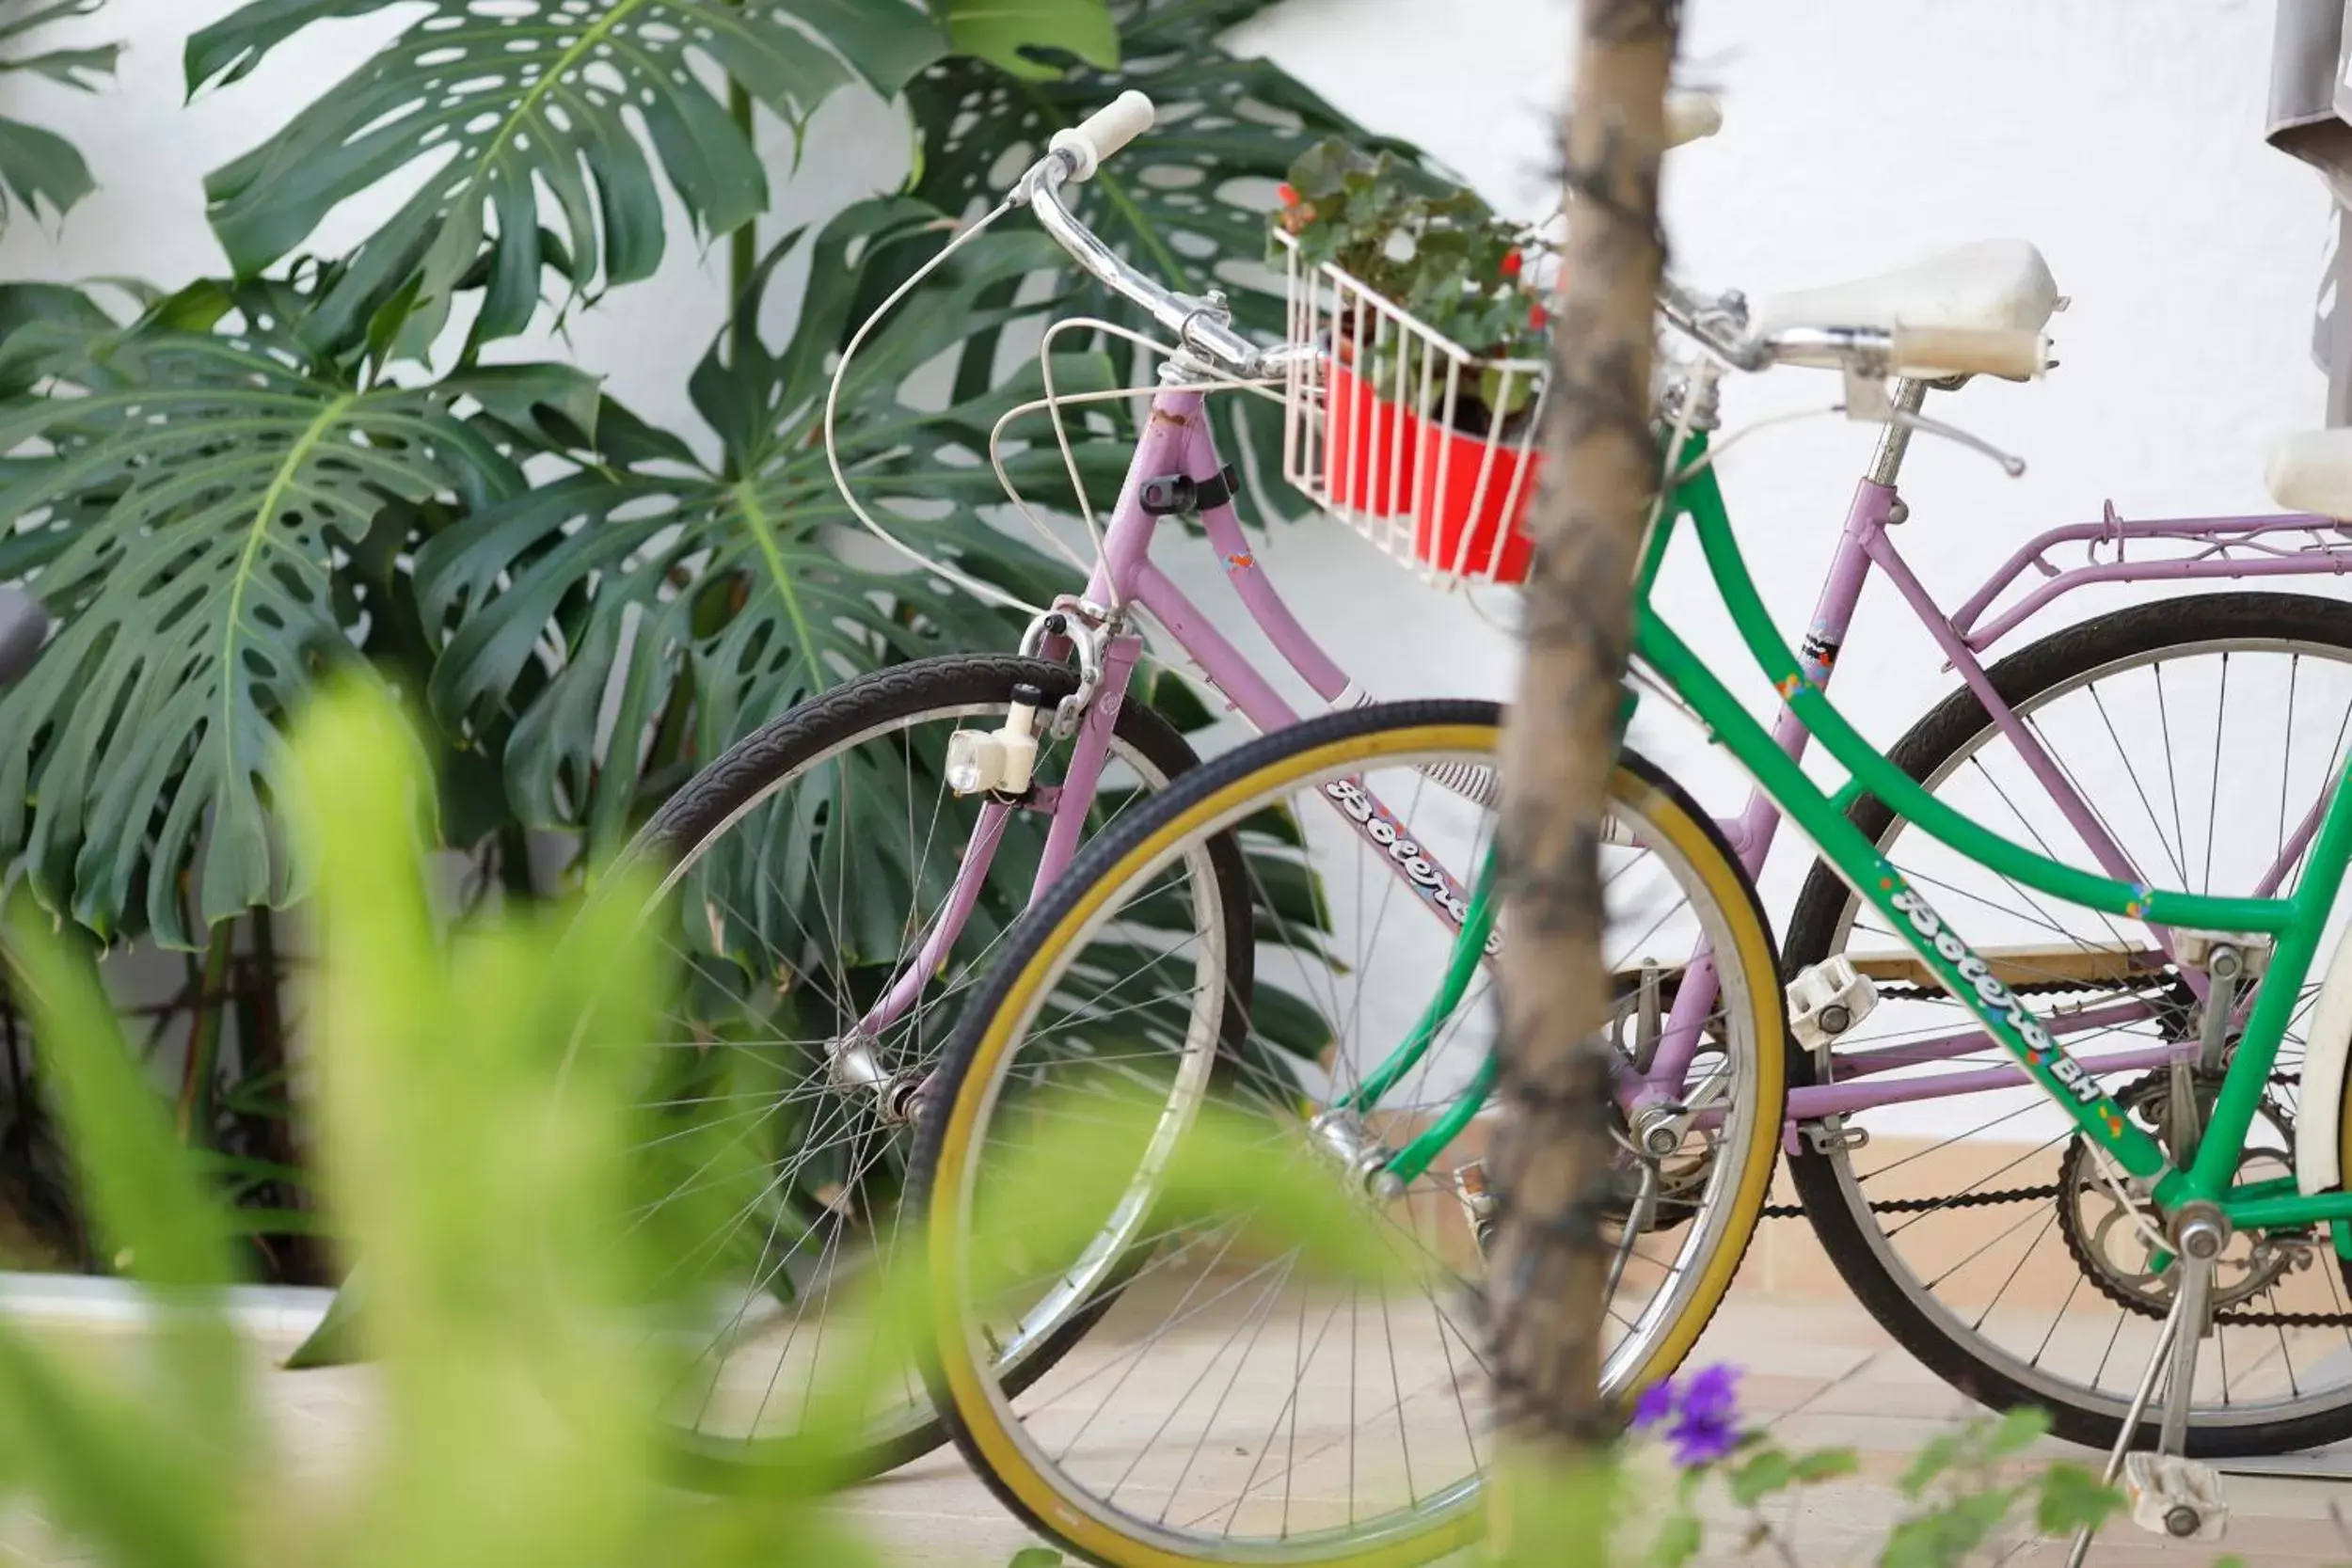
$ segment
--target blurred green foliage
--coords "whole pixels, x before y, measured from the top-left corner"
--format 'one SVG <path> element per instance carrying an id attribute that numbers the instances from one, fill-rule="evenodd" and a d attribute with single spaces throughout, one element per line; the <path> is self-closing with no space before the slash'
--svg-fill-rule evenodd
<path id="1" fill-rule="evenodd" d="M 567 1053 L 583 1026 L 637 1038 L 663 991 L 658 945 L 631 940 L 630 900 L 601 899 L 574 923 L 529 907 L 448 933 L 435 920 L 421 869 L 434 797 L 417 735 L 378 691 L 354 687 L 322 699 L 296 736 L 297 819 L 313 860 L 322 951 L 310 995 L 324 1195 L 339 1244 L 368 1259 L 367 1347 L 381 1365 L 380 1401 L 355 1481 L 294 1503 L 260 1415 L 258 1361 L 226 1317 L 223 1290 L 239 1272 L 231 1214 L 145 1081 L 75 937 L 19 898 L 8 927 L 12 975 L 34 1016 L 58 1117 L 101 1243 L 161 1312 L 119 1354 L 95 1358 L 0 1322 L 0 1492 L 30 1504 L 100 1560 L 140 1568 L 220 1568 L 246 1564 L 538 1564 L 855 1565 L 874 1556 L 823 1502 L 881 1380 L 899 1378 L 929 1305 L 919 1279 L 884 1275 L 852 1321 L 882 1325 L 867 1355 L 846 1357 L 795 1441 L 804 1458 L 716 1498 L 677 1490 L 653 1415 L 687 1376 L 694 1336 L 671 1332 L 731 1259 L 691 1273 L 680 1242 L 761 1179 L 734 1139 L 680 1140 L 658 1169 L 629 1148 L 626 1053 Z M 1168 1214 L 1246 1212 L 1312 1267 L 1368 1280 L 1391 1264 L 1361 1212 L 1337 1186 L 1266 1169 L 1263 1135 L 1205 1117 L 1167 1179 Z M 1035 1247 L 1082 1244 L 1100 1219 L 1081 1171 L 1130 1149 L 1134 1132 L 1097 1113 L 1039 1164 L 1011 1171 L 988 1212 Z"/>

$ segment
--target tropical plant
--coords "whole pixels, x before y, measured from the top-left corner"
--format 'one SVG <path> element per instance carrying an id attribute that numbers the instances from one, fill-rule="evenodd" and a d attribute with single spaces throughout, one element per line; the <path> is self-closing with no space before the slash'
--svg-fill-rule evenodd
<path id="1" fill-rule="evenodd" d="M 832 486 L 816 423 L 843 338 L 945 238 L 998 197 L 1006 166 L 1129 84 L 1153 94 L 1164 123 L 1088 190 L 1101 231 L 1173 283 L 1227 289 L 1245 325 L 1279 331 L 1279 283 L 1252 259 L 1276 182 L 1302 150 L 1333 134 L 1384 147 L 1269 63 L 1236 58 L 1216 39 L 1268 0 L 429 0 L 384 45 L 208 180 L 208 215 L 235 275 L 153 289 L 0 286 L 0 478 L 16 527 L 0 544 L 0 578 L 29 580 L 64 625 L 30 679 L 0 699 L 0 845 L 41 906 L 102 937 L 189 949 L 187 997 L 215 1009 L 274 943 L 250 914 L 302 898 L 311 873 L 280 822 L 288 719 L 320 680 L 341 671 L 416 696 L 431 709 L 442 845 L 472 859 L 471 886 L 536 895 L 529 833 L 555 829 L 610 847 L 703 760 L 765 719 L 848 673 L 946 646 L 1006 646 L 1004 616 L 861 546 Z M 842 404 L 843 461 L 862 499 L 916 544 L 1035 601 L 1072 582 L 1062 564 L 997 527 L 984 444 L 994 419 L 1036 388 L 1031 350 L 1046 309 L 1130 320 L 1033 230 L 1010 223 L 964 250 L 866 342 Z M 688 239 L 725 244 L 733 308 L 690 382 L 700 432 L 656 429 L 564 364 L 492 363 L 518 332 L 596 308 Z M 199 1022 L 180 1063 L 182 1124 L 268 1226 L 311 1228 L 283 1119 L 283 1009 L 265 997 L 266 1038 Z M 824 155 L 815 112 L 849 89 L 899 95 L 917 152 L 910 187 L 759 248 L 754 226 L 790 172 L 760 158 L 754 118 L 770 114 Z M 189 38 L 183 66 L 191 93 L 249 95 L 261 62 L 311 29 L 392 8 L 393 0 L 250 0 Z M 1125 412 L 1102 404 L 1073 428 L 1078 475 L 1101 495 L 1124 456 Z M 1008 468 L 1037 504 L 1069 505 L 1071 481 L 1037 426 L 1015 428 Z M 1114 340 L 1079 333 L 1057 340 L 1057 386 L 1103 387 L 1136 368 Z M 383 214 L 341 255 L 308 254 L 335 210 Z M 786 328 L 768 337 L 779 271 L 807 260 L 809 283 Z M 1237 413 L 1251 472 L 1274 471 L 1264 407 Z M 98 1257 L 65 1227 L 58 1250 Z M 664 232 L 671 200 L 693 233 Z"/>
<path id="2" fill-rule="evenodd" d="M 35 36 L 56 22 L 92 15 L 103 0 L 0 0 L 0 78 L 28 72 L 81 91 L 95 91 L 99 79 L 112 75 L 121 46 L 116 43 L 54 48 L 41 48 Z M 11 215 L 11 207 L 63 215 L 95 187 L 86 161 L 71 143 L 54 132 L 13 117 L 0 117 L 0 219 Z"/>
<path id="3" fill-rule="evenodd" d="M 1002 198 L 1003 165 L 1013 150 L 1031 151 L 1123 89 L 1144 90 L 1159 109 L 1155 126 L 1089 181 L 1089 223 L 1113 246 L 1156 277 L 1194 293 L 1221 290 L 1240 325 L 1270 341 L 1285 332 L 1283 277 L 1262 263 L 1266 216 L 1292 162 L 1330 135 L 1406 159 L 1422 159 L 1409 145 L 1355 124 L 1269 60 L 1237 57 L 1219 43 L 1223 32 L 1265 9 L 1272 0 L 1119 0 L 1120 56 L 1115 70 L 1048 55 L 1066 68 L 1052 76 L 1008 79 L 972 60 L 948 58 L 910 84 L 909 101 L 924 140 L 913 194 L 949 214 L 970 218 Z M 1260 399 L 1224 399 L 1230 455 L 1251 479 L 1279 473 L 1280 409 Z M 1132 306 L 1057 259 L 1045 294 L 1063 315 L 1099 317 L 1138 331 L 1151 325 Z M 971 337 L 958 362 L 958 393 L 965 395 L 989 384 L 999 334 L 985 331 Z M 1275 516 L 1301 504 L 1271 483 L 1255 487 L 1259 512 Z M 1089 345 L 1120 355 L 1123 369 L 1142 369 L 1122 344 L 1102 338 Z"/>

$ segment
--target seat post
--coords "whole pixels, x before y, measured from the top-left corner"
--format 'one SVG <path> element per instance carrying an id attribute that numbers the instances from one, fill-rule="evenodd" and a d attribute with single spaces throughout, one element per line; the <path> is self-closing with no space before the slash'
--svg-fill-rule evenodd
<path id="1" fill-rule="evenodd" d="M 1895 484 L 1913 433 L 1907 424 L 1898 420 L 1890 420 L 1883 427 L 1874 458 L 1867 476 L 1870 482 L 1890 487 Z M 1893 407 L 1900 413 L 1916 413 L 1921 407 L 1929 383 L 1921 379 L 1899 378 L 1892 398 Z"/>

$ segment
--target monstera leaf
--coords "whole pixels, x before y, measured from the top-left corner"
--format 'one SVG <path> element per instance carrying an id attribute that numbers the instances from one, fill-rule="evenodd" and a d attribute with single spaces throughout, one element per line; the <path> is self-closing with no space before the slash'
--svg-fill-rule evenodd
<path id="1" fill-rule="evenodd" d="M 421 18 L 258 147 L 207 180 L 212 226 L 239 273 L 253 275 L 295 248 L 335 206 L 415 165 L 422 184 L 348 257 L 345 271 L 319 303 L 320 327 L 336 338 L 374 318 L 374 338 L 420 353 L 446 317 L 453 293 L 487 248 L 488 286 L 472 330 L 477 342 L 519 333 L 536 310 L 544 264 L 580 292 L 650 276 L 664 251 L 662 199 L 652 170 L 657 162 L 689 216 L 707 235 L 735 230 L 767 206 L 767 180 L 753 145 L 698 68 L 713 67 L 795 125 L 845 83 L 860 78 L 887 97 L 948 47 L 941 24 L 913 0 L 429 0 Z M 189 89 L 237 81 L 277 45 L 317 21 L 364 15 L 407 0 L 255 0 L 190 37 L 184 62 Z"/>
<path id="2" fill-rule="evenodd" d="M 962 213 L 1001 197 L 1009 152 L 1037 157 L 1057 130 L 1074 125 L 1126 88 L 1141 89 L 1154 100 L 1158 122 L 1102 167 L 1078 197 L 1089 225 L 1127 260 L 1170 286 L 1194 293 L 1215 287 L 1226 291 L 1239 324 L 1265 341 L 1279 341 L 1284 329 L 1283 281 L 1265 265 L 1268 220 L 1278 186 L 1296 155 L 1328 135 L 1417 158 L 1410 146 L 1369 135 L 1271 62 L 1239 58 L 1217 42 L 1224 31 L 1265 8 L 1268 0 L 1130 0 L 1116 8 L 1123 63 L 1114 71 L 1073 60 L 1052 79 L 1012 81 L 968 59 L 945 61 L 910 86 L 909 96 L 924 133 L 924 157 L 914 194 L 948 213 Z M 1268 483 L 1279 473 L 1280 408 L 1239 393 L 1224 399 L 1226 455 Z M 1064 262 L 1054 289 L 1063 314 L 1094 314 L 1143 327 L 1133 309 Z M 993 334 L 974 341 L 975 360 L 984 365 L 995 354 Z"/>
<path id="3" fill-rule="evenodd" d="M 654 760 L 640 742 L 660 717 L 691 716 L 691 752 L 707 758 L 760 721 L 856 672 L 941 648 L 1008 646 L 1018 626 L 1001 611 L 879 547 L 842 505 L 828 468 L 820 426 L 834 348 L 852 323 L 862 267 L 898 246 L 934 251 L 943 239 L 938 213 L 904 198 L 853 206 L 811 241 L 796 234 L 772 252 L 737 309 L 754 321 L 771 270 L 790 252 L 810 247 L 810 281 L 793 338 L 777 353 L 729 328 L 694 373 L 691 394 L 728 454 L 717 471 L 686 463 L 684 448 L 638 435 L 639 461 L 592 467 L 457 526 L 427 546 L 417 566 L 427 624 L 454 626 L 433 679 L 434 708 L 461 731 L 500 711 L 544 656 L 552 626 L 562 645 L 561 666 L 519 714 L 507 762 L 511 797 L 534 824 L 588 823 L 594 845 L 608 845 L 628 827 Z M 917 402 L 918 370 L 953 350 L 964 336 L 1035 311 L 978 302 L 1047 263 L 1051 245 L 1035 235 L 1001 234 L 977 241 L 866 341 L 845 384 L 838 420 L 843 465 L 861 501 L 902 539 L 1038 603 L 1074 582 L 1074 573 L 993 527 L 981 513 L 1004 499 L 985 458 L 989 430 L 1002 411 L 1034 392 L 1035 373 L 939 410 Z M 1051 503 L 1068 488 L 1052 447 L 1011 459 L 1024 491 Z M 1123 456 L 1103 441 L 1077 446 L 1090 488 L 1114 486 Z M 1108 369 L 1091 356 L 1057 364 L 1057 389 L 1104 386 Z M 605 725 L 608 692 L 618 692 L 618 713 Z"/>
<path id="4" fill-rule="evenodd" d="M 374 532 L 428 504 L 478 508 L 524 491 L 513 434 L 545 414 L 574 429 L 594 428 L 594 383 L 564 367 L 505 367 L 421 387 L 357 384 L 301 353 L 299 321 L 267 308 L 292 297 L 284 289 L 243 294 L 202 285 L 167 301 L 130 328 L 102 330 L 70 316 L 35 320 L 11 331 L 0 352 L 0 383 L 38 387 L 0 403 L 0 509 L 30 535 L 55 541 L 34 585 L 64 625 L 30 675 L 0 703 L 0 847 L 23 853 L 36 893 L 104 936 L 144 925 L 168 945 L 194 941 L 181 881 L 194 866 L 197 918 L 205 925 L 286 895 L 296 879 L 270 826 L 283 765 L 280 725 L 306 689 L 330 670 L 358 663 L 336 602 L 336 576 Z"/>
<path id="5" fill-rule="evenodd" d="M 1120 57 L 1118 32 L 1104 0 L 946 0 L 946 25 L 954 53 L 980 59 L 1018 77 L 1051 77 L 1057 69 L 1031 56 L 1031 51 L 1045 43 L 1104 70 L 1116 66 Z"/>
<path id="6" fill-rule="evenodd" d="M 8 213 L 10 201 L 37 211 L 44 204 L 60 216 L 95 187 L 87 165 L 75 148 L 56 134 L 15 119 L 0 116 L 0 216 Z M 98 78 L 112 75 L 120 46 L 115 43 L 38 51 L 27 35 L 54 21 L 90 15 L 99 9 L 103 0 L 0 0 L 0 76 L 27 71 L 84 91 L 95 90 Z"/>

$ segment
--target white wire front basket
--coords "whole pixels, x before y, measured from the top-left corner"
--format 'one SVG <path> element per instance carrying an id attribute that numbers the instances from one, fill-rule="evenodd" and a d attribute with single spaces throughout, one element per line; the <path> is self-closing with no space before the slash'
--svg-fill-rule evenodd
<path id="1" fill-rule="evenodd" d="M 1437 587 L 1524 581 L 1534 555 L 1524 518 L 1538 480 L 1545 366 L 1537 360 L 1482 358 L 1424 325 L 1335 265 L 1305 263 L 1292 236 L 1276 232 L 1287 254 L 1288 341 L 1317 347 L 1313 359 L 1294 360 L 1285 388 L 1284 474 L 1304 494 Z"/>

